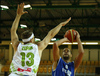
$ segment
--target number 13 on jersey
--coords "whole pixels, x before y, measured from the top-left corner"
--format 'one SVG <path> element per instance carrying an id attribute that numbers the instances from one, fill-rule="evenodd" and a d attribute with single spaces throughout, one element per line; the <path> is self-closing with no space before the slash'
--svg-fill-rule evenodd
<path id="1" fill-rule="evenodd" d="M 22 65 L 24 67 L 26 62 L 26 63 L 27 66 L 32 66 L 34 64 L 34 54 L 30 52 L 25 55 L 25 53 L 23 52 L 20 53 L 20 55 L 22 56 L 22 61 L 21 62 L 22 62 Z M 25 57 L 27 57 L 32 62 L 27 61 L 25 62 Z M 30 56 L 31 56 L 31 57 Z M 30 57 L 30 58 L 29 57 Z"/>

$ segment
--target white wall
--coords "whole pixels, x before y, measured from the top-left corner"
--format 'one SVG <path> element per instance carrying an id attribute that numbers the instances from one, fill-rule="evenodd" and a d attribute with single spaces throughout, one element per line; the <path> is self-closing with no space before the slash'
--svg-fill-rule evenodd
<path id="1" fill-rule="evenodd" d="M 90 49 L 90 61 L 97 61 L 98 59 L 98 49 Z"/>
<path id="2" fill-rule="evenodd" d="M 72 60 L 75 60 L 75 56 L 76 57 L 78 53 L 78 49 L 72 49 Z"/>
<path id="3" fill-rule="evenodd" d="M 49 49 L 45 49 L 42 54 L 42 56 L 41 60 L 49 60 Z"/>
<path id="4" fill-rule="evenodd" d="M 5 49 L 5 59 L 8 60 L 9 60 L 9 49 Z"/>
<path id="5" fill-rule="evenodd" d="M 3 66 L 4 65 L 0 64 L 0 72 L 1 74 L 1 70 Z"/>
<path id="6" fill-rule="evenodd" d="M 84 51 L 83 60 L 84 60 L 88 61 L 89 59 L 89 49 L 84 49 Z M 78 54 L 78 49 L 72 49 L 72 60 L 75 60 L 75 58 Z"/>
<path id="7" fill-rule="evenodd" d="M 53 58 L 53 49 L 50 49 L 50 59 L 52 62 Z M 60 49 L 59 51 L 59 55 L 62 56 L 62 50 L 64 49 Z"/>
<path id="8" fill-rule="evenodd" d="M 94 61 L 98 60 L 98 58 L 99 58 L 100 61 L 100 49 L 84 49 L 84 55 L 83 55 L 83 60 L 88 61 L 90 57 L 90 62 L 92 59 Z M 43 54 L 42 54 L 42 60 L 49 60 L 49 57 L 50 57 L 50 60 L 53 60 L 53 50 L 52 49 L 50 49 L 50 54 L 49 54 L 49 49 L 46 49 L 43 51 Z M 75 58 L 78 55 L 78 49 L 72 49 L 72 60 L 75 60 Z M 60 49 L 59 54 L 60 54 L 60 56 L 62 56 L 62 51 L 63 51 L 63 49 Z M 99 57 L 98 57 L 98 50 L 99 50 Z M 89 51 L 90 51 L 90 56 L 89 56 Z M 49 56 L 50 55 L 50 56 Z"/>
<path id="9" fill-rule="evenodd" d="M 83 58 L 84 61 L 88 61 L 89 59 L 89 49 L 84 49 L 84 53 Z"/>

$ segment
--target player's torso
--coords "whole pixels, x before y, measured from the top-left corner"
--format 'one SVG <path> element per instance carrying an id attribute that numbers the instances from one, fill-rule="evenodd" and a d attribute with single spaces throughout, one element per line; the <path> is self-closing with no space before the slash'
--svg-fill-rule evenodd
<path id="1" fill-rule="evenodd" d="M 55 71 L 52 72 L 52 76 L 74 76 L 74 62 L 69 63 L 65 63 L 61 58 L 57 66 Z"/>
<path id="2" fill-rule="evenodd" d="M 21 44 L 21 42 L 18 46 L 17 50 L 14 56 L 11 64 L 10 69 L 13 73 L 16 73 L 22 75 L 36 75 L 40 61 L 40 57 L 38 52 L 38 48 L 37 45 L 31 43 L 24 45 Z"/>

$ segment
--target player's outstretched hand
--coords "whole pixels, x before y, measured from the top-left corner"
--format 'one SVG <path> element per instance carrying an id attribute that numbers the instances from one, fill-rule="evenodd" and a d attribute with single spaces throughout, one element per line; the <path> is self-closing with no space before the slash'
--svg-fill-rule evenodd
<path id="1" fill-rule="evenodd" d="M 64 26 L 71 20 L 71 17 L 65 21 L 60 23 L 63 27 Z"/>
<path id="2" fill-rule="evenodd" d="M 76 35 L 76 40 L 77 42 L 79 38 L 80 40 L 80 34 L 76 31 L 77 37 Z"/>
<path id="3" fill-rule="evenodd" d="M 24 11 L 24 3 L 20 3 L 22 4 L 18 5 L 17 11 L 17 15 L 21 15 L 20 16 L 26 13 L 29 13 L 26 11 Z"/>

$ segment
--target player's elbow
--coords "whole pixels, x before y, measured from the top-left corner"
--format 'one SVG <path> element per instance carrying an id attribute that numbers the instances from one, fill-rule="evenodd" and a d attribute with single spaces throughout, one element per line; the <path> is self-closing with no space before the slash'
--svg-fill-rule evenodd
<path id="1" fill-rule="evenodd" d="M 82 56 L 84 54 L 84 50 L 81 50 L 80 54 L 81 52 Z"/>
<path id="2" fill-rule="evenodd" d="M 54 32 L 51 30 L 52 31 L 48 31 L 50 32 L 48 33 L 51 38 L 55 37 L 54 36 Z"/>
<path id="3" fill-rule="evenodd" d="M 17 28 L 15 26 L 14 28 L 12 24 L 11 31 L 12 32 L 16 32 Z"/>
<path id="4" fill-rule="evenodd" d="M 11 33 L 13 31 L 12 27 L 11 29 Z"/>
<path id="5" fill-rule="evenodd" d="M 11 28 L 11 32 L 14 32 L 16 30 L 13 28 Z"/>

